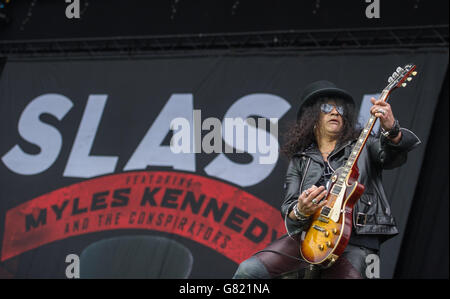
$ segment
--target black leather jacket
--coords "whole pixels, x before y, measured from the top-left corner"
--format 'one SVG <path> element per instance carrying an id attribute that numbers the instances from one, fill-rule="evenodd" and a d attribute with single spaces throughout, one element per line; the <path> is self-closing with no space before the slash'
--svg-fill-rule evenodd
<path id="1" fill-rule="evenodd" d="M 395 145 L 382 135 L 378 138 L 370 136 L 358 159 L 359 177 L 358 181 L 365 186 L 365 191 L 355 205 L 353 213 L 353 226 L 357 234 L 364 234 L 381 235 L 383 241 L 397 234 L 398 230 L 382 185 L 381 173 L 383 169 L 390 169 L 398 167 L 405 163 L 407 159 L 407 153 L 421 143 L 417 136 L 406 128 L 401 128 L 402 136 L 401 141 Z M 285 181 L 285 194 L 281 209 L 289 235 L 297 234 L 308 228 L 309 221 L 299 222 L 291 219 L 287 216 L 296 203 L 300 193 L 318 182 L 324 170 L 325 165 L 322 157 L 316 146 L 310 146 L 309 148 L 294 155 L 289 164 Z M 356 140 L 336 146 L 334 151 L 329 155 L 328 160 L 331 168 L 335 170 L 345 163 Z"/>

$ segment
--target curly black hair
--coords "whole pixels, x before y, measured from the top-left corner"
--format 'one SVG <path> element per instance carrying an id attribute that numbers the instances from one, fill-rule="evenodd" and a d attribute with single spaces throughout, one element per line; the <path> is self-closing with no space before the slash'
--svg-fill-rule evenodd
<path id="1" fill-rule="evenodd" d="M 361 128 L 357 127 L 354 106 L 339 98 L 321 97 L 311 106 L 304 107 L 303 111 L 298 120 L 290 126 L 288 130 L 284 135 L 285 144 L 281 148 L 281 152 L 291 159 L 294 154 L 302 151 L 317 141 L 314 132 L 314 126 L 319 124 L 321 110 L 320 109 L 320 105 L 331 100 L 344 107 L 343 127 L 338 137 L 338 145 L 357 138 L 361 132 Z"/>

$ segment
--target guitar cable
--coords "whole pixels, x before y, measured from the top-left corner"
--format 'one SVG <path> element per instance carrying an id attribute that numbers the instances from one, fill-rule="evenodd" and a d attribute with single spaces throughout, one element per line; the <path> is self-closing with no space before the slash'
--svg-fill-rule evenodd
<path id="1" fill-rule="evenodd" d="M 300 261 L 308 263 L 308 262 L 303 259 L 299 257 L 297 257 L 283 253 L 278 251 L 266 249 L 263 249 L 253 254 L 253 256 L 257 255 L 259 253 L 265 252 L 269 252 L 277 254 L 284 256 Z"/>
<path id="2" fill-rule="evenodd" d="M 293 256 L 282 252 L 269 249 L 264 249 L 259 251 L 258 251 L 251 256 L 254 256 L 260 253 L 265 252 L 269 252 L 277 254 L 288 257 L 295 260 L 304 262 L 309 263 L 303 259 L 299 257 Z M 289 237 L 293 238 L 288 234 L 284 234 L 280 239 L 288 237 Z"/>

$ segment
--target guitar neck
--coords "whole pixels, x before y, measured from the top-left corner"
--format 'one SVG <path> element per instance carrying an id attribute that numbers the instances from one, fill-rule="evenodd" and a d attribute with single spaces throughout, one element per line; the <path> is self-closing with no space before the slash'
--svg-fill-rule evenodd
<path id="1" fill-rule="evenodd" d="M 361 152 L 362 151 L 373 128 L 377 119 L 374 115 L 371 115 L 361 132 L 356 143 L 352 148 L 351 152 L 348 159 L 343 167 L 343 172 L 341 178 L 335 184 L 332 190 L 332 194 L 338 195 L 345 183 L 344 178 L 348 176 L 348 175 L 356 165 Z M 380 96 L 379 100 L 386 102 L 391 91 L 384 89 Z"/>
<path id="2" fill-rule="evenodd" d="M 353 175 L 356 179 L 358 173 L 356 165 L 361 152 L 364 147 L 377 119 L 374 115 L 371 115 L 361 132 L 356 143 L 352 148 L 351 154 L 343 167 L 339 176 L 333 176 L 335 182 L 331 191 L 335 195 L 339 195 L 347 180 L 350 174 L 355 174 Z M 394 73 L 388 79 L 389 84 L 384 88 L 380 96 L 379 100 L 386 102 L 391 92 L 398 87 L 406 87 L 407 83 L 404 81 L 411 81 L 413 76 L 417 76 L 416 66 L 413 64 L 408 64 L 403 67 L 398 67 Z"/>
<path id="3" fill-rule="evenodd" d="M 359 135 L 358 140 L 354 146 L 346 164 L 346 166 L 350 166 L 350 169 L 356 164 L 360 154 L 362 150 L 365 145 L 368 138 L 372 131 L 376 121 L 378 118 L 373 115 L 371 115 L 368 120 L 361 132 L 360 137 Z M 379 100 L 383 100 L 385 103 L 390 93 L 388 90 L 383 90 L 379 99 Z"/>

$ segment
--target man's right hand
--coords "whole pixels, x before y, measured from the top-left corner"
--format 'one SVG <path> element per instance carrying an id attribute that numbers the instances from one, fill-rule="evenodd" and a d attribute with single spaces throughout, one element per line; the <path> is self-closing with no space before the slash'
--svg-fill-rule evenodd
<path id="1" fill-rule="evenodd" d="M 313 215 L 316 211 L 320 209 L 326 204 L 325 200 L 321 201 L 327 195 L 327 190 L 322 186 L 318 187 L 314 185 L 300 194 L 298 201 L 298 208 L 301 213 L 306 216 Z"/>

